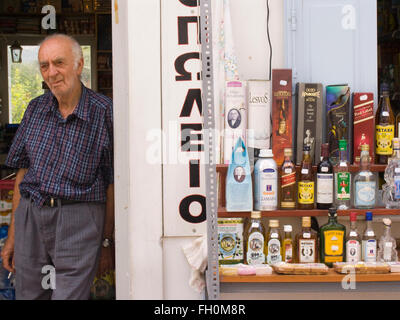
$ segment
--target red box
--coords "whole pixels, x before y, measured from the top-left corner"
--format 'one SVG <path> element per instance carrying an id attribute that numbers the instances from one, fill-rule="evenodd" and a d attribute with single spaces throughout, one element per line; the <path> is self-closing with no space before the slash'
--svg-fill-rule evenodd
<path id="1" fill-rule="evenodd" d="M 359 163 L 361 150 L 361 145 L 365 144 L 369 144 L 369 150 L 371 158 L 371 163 L 374 163 L 374 106 L 373 93 L 353 93 L 353 157 L 354 163 Z"/>
<path id="2" fill-rule="evenodd" d="M 292 148 L 292 138 L 293 134 L 292 119 L 292 69 L 273 69 L 272 72 L 272 147 L 274 159 L 279 167 L 284 162 L 284 148 Z"/>

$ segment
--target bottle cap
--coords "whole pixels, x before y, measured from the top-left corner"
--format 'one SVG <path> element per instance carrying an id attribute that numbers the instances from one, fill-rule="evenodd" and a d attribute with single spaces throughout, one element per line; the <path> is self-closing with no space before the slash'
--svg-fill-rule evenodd
<path id="1" fill-rule="evenodd" d="M 279 226 L 279 220 L 270 220 L 269 223 L 269 227 L 278 228 Z"/>
<path id="2" fill-rule="evenodd" d="M 284 156 L 287 157 L 291 157 L 292 155 L 292 149 L 290 148 L 285 148 L 284 151 Z"/>
<path id="3" fill-rule="evenodd" d="M 284 225 L 284 232 L 292 232 L 292 226 L 290 225 Z"/>
<path id="4" fill-rule="evenodd" d="M 357 213 L 355 212 L 351 212 L 350 215 L 350 221 L 357 221 Z"/>
<path id="5" fill-rule="evenodd" d="M 368 221 L 372 221 L 373 215 L 371 211 L 367 211 L 366 214 L 366 220 Z"/>
<path id="6" fill-rule="evenodd" d="M 330 209 L 329 207 L 328 214 L 329 216 L 333 217 L 337 216 L 337 213 L 336 208 L 332 207 Z"/>
<path id="7" fill-rule="evenodd" d="M 302 226 L 305 227 L 311 227 L 311 217 L 302 217 Z"/>
<path id="8" fill-rule="evenodd" d="M 347 141 L 344 139 L 340 140 L 339 141 L 339 150 L 342 151 L 346 151 L 347 149 Z"/>
<path id="9" fill-rule="evenodd" d="M 272 158 L 273 156 L 273 154 L 272 149 L 261 149 L 259 155 L 259 157 L 266 158 Z"/>
<path id="10" fill-rule="evenodd" d="M 385 226 L 391 226 L 391 219 L 387 218 L 385 218 L 382 220 Z"/>
<path id="11" fill-rule="evenodd" d="M 256 219 L 260 219 L 261 217 L 261 211 L 252 211 L 251 214 L 251 218 Z"/>

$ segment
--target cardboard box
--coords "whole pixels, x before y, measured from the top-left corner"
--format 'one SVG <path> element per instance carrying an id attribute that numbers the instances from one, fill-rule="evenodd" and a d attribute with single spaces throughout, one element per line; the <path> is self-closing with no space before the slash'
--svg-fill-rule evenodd
<path id="1" fill-rule="evenodd" d="M 352 147 L 353 145 L 351 141 L 352 133 L 352 114 L 350 100 L 350 88 L 346 83 L 341 85 L 330 85 L 326 87 L 326 115 L 327 117 L 326 134 L 330 149 L 330 159 L 333 164 L 336 164 L 339 160 L 339 140 L 346 139 L 347 143 L 347 160 L 351 162 Z"/>
<path id="2" fill-rule="evenodd" d="M 374 151 L 375 147 L 374 140 L 375 131 L 374 120 L 374 100 L 373 93 L 353 93 L 353 153 L 354 153 L 353 157 L 354 163 L 359 163 L 361 150 L 361 145 L 368 144 L 370 148 L 371 163 L 374 163 Z"/>
<path id="3" fill-rule="evenodd" d="M 323 86 L 319 83 L 297 83 L 296 88 L 296 102 L 297 124 L 296 162 L 299 166 L 302 160 L 303 152 L 303 145 L 309 145 L 311 149 L 311 156 L 313 164 L 317 165 L 320 161 L 323 130 Z"/>
<path id="4" fill-rule="evenodd" d="M 284 148 L 292 148 L 293 131 L 292 118 L 292 69 L 273 69 L 272 72 L 272 148 L 275 160 L 279 166 L 283 163 L 284 157 L 284 153 L 283 155 Z"/>

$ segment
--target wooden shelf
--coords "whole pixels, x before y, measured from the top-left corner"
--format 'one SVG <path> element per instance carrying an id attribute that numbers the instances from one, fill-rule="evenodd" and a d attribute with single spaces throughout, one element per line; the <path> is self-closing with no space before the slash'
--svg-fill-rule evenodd
<path id="1" fill-rule="evenodd" d="M 276 274 L 274 271 L 271 275 L 257 276 L 226 276 L 220 275 L 219 279 L 221 283 L 328 283 L 340 283 L 346 275 L 337 273 L 332 269 L 330 269 L 327 275 L 288 275 Z M 400 281 L 400 273 L 388 273 L 386 274 L 355 274 L 355 282 L 387 282 Z"/>

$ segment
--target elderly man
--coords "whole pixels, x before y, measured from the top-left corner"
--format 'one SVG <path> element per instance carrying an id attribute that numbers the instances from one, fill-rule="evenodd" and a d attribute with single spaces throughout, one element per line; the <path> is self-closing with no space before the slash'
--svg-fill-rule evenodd
<path id="1" fill-rule="evenodd" d="M 88 299 L 90 295 L 90 288 L 97 271 L 102 272 L 113 267 L 112 239 L 114 226 L 113 151 L 112 100 L 85 87 L 80 80 L 84 62 L 81 47 L 73 38 L 59 33 L 48 37 L 41 43 L 38 56 L 40 72 L 51 91 L 34 99 L 29 103 L 15 137 L 6 161 L 6 165 L 18 169 L 14 188 L 12 219 L 7 240 L 2 252 L 3 266 L 8 270 L 16 273 L 16 299 Z"/>

